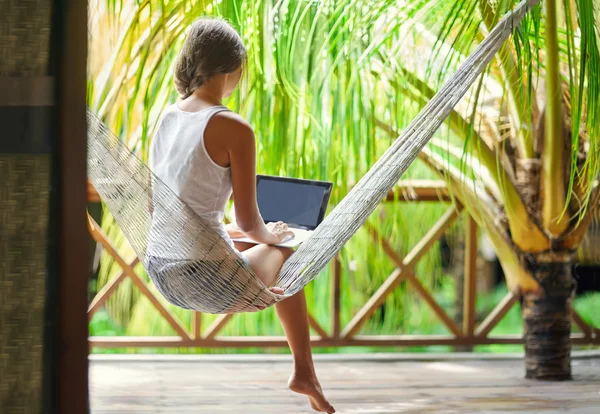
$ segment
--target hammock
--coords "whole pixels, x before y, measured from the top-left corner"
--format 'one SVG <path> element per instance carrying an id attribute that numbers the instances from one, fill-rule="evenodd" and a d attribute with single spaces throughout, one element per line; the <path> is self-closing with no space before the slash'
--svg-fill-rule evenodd
<path id="1" fill-rule="evenodd" d="M 207 313 L 229 313 L 255 311 L 260 307 L 268 307 L 302 290 L 324 267 L 361 226 L 393 187 L 465 93 L 488 64 L 531 6 L 537 4 L 540 0 L 525 0 L 503 18 L 410 124 L 377 162 L 326 218 L 314 232 L 285 263 L 278 276 L 275 286 L 282 288 L 286 294 L 278 295 L 270 292 L 234 250 L 199 216 L 180 199 L 88 109 L 88 177 L 106 204 L 153 281 L 160 280 L 161 292 L 169 302 L 185 308 Z M 172 252 L 175 245 L 179 256 L 177 262 L 156 263 L 156 259 L 147 253 L 151 243 L 154 256 L 163 257 L 162 252 Z"/>

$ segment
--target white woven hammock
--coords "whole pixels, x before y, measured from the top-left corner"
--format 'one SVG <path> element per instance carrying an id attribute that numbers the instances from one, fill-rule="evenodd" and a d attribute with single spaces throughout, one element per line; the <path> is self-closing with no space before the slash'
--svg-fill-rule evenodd
<path id="1" fill-rule="evenodd" d="M 530 7 L 540 0 L 525 0 L 503 18 L 378 161 L 326 218 L 309 239 L 302 244 L 282 268 L 275 285 L 285 290 L 285 295 L 272 294 L 223 239 L 165 185 L 92 113 L 88 110 L 88 176 L 108 207 L 153 281 L 160 280 L 161 292 L 169 301 L 182 307 L 208 313 L 231 313 L 257 310 L 257 307 L 269 306 L 303 289 L 323 268 L 362 225 L 417 156 L 454 107 L 491 60 Z M 161 249 L 172 251 L 172 246 L 176 246 L 181 259 L 178 263 L 159 266 L 149 263 L 148 249 L 151 238 L 153 255 L 161 257 Z M 160 234 L 159 238 L 151 237 L 151 230 Z"/>

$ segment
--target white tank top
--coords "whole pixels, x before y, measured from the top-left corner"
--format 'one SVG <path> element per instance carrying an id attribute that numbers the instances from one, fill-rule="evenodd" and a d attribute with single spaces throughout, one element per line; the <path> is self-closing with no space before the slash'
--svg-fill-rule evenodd
<path id="1" fill-rule="evenodd" d="M 215 163 L 206 150 L 204 139 L 204 132 L 209 121 L 213 115 L 229 109 L 223 106 L 215 106 L 196 112 L 185 112 L 178 108 L 177 104 L 173 104 L 164 111 L 156 133 L 151 143 L 149 165 L 154 174 L 171 189 L 181 199 L 199 215 L 204 218 L 220 236 L 233 247 L 233 243 L 225 229 L 223 222 L 225 206 L 232 193 L 231 171 L 229 167 L 223 167 Z M 166 252 L 163 244 L 159 252 L 153 250 L 152 241 L 148 248 L 148 254 L 157 256 L 179 258 L 177 246 L 171 246 Z M 160 229 L 152 229 L 150 240 L 160 236 Z"/>

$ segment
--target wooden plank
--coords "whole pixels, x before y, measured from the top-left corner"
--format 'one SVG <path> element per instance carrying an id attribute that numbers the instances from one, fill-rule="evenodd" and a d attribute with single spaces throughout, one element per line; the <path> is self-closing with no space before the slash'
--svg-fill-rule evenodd
<path id="1" fill-rule="evenodd" d="M 196 339 L 201 338 L 201 336 L 202 312 L 193 311 L 192 314 L 192 325 L 191 332 L 192 338 Z"/>
<path id="2" fill-rule="evenodd" d="M 381 242 L 383 248 L 386 253 L 394 262 L 398 267 L 386 280 L 375 293 L 357 313 L 342 332 L 341 336 L 346 339 L 351 337 L 357 333 L 361 327 L 381 304 L 383 304 L 386 298 L 401 281 L 413 274 L 413 269 L 415 265 L 427 252 L 457 217 L 462 206 L 449 208 L 404 259 L 392 249 L 391 245 L 384 238 L 380 237 L 377 231 L 367 223 L 367 228 L 372 237 Z"/>
<path id="3" fill-rule="evenodd" d="M 331 270 L 332 274 L 331 281 L 331 315 L 332 336 L 337 339 L 340 335 L 341 325 L 340 320 L 341 298 L 341 265 L 339 255 L 336 255 L 331 264 Z"/>
<path id="4" fill-rule="evenodd" d="M 384 201 L 391 202 L 395 201 L 404 202 L 448 202 L 452 200 L 445 183 L 439 180 L 404 180 L 399 182 L 399 185 L 395 188 L 389 191 Z"/>
<path id="5" fill-rule="evenodd" d="M 396 188 L 405 189 L 411 189 L 415 188 L 422 189 L 429 189 L 439 191 L 447 191 L 447 186 L 445 181 L 437 179 L 403 179 L 398 182 Z"/>
<path id="6" fill-rule="evenodd" d="M 492 310 L 488 316 L 475 331 L 475 337 L 486 337 L 489 333 L 500 321 L 512 307 L 517 301 L 517 297 L 513 292 L 508 292 L 497 306 Z"/>
<path id="7" fill-rule="evenodd" d="M 133 348 L 156 347 L 188 347 L 193 346 L 192 340 L 184 340 L 183 338 L 176 336 L 168 336 L 164 337 L 154 336 L 143 336 L 139 337 L 131 336 L 93 336 L 88 338 L 88 340 L 90 347 L 109 348 Z"/>
<path id="8" fill-rule="evenodd" d="M 395 188 L 389 191 L 386 197 L 383 201 L 386 202 L 448 202 L 452 201 L 446 185 L 442 180 L 401 180 Z M 88 179 L 87 186 L 87 202 L 101 202 L 101 198 L 92 183 Z M 229 222 L 226 217 L 224 222 Z M 230 199 L 233 200 L 233 194 Z"/>
<path id="9" fill-rule="evenodd" d="M 366 222 L 365 225 L 366 229 L 373 239 L 375 243 L 380 244 L 382 249 L 386 254 L 394 263 L 398 268 L 402 269 L 405 267 L 404 263 L 404 259 L 401 255 L 397 253 L 391 245 L 388 240 L 381 236 L 379 232 L 370 224 L 370 223 Z M 405 270 L 408 271 L 408 269 Z"/>
<path id="10" fill-rule="evenodd" d="M 396 252 L 385 238 L 381 237 L 375 228 L 368 223 L 364 224 L 369 232 L 374 239 L 381 243 L 382 248 L 388 257 L 395 263 L 397 267 L 408 270 L 413 268 L 420 259 L 426 254 L 436 241 L 443 235 L 446 230 L 459 216 L 462 206 L 458 206 L 458 208 L 450 207 L 440 218 L 409 253 L 404 259 Z"/>
<path id="11" fill-rule="evenodd" d="M 115 248 L 104 233 L 98 224 L 90 217 L 87 218 L 92 228 L 91 234 L 92 238 L 102 245 L 107 252 L 119 265 L 127 275 L 143 294 L 144 294 L 178 334 L 184 338 L 189 339 L 189 336 L 185 328 L 170 311 L 163 306 L 156 297 L 149 289 L 144 282 L 118 253 Z"/>
<path id="12" fill-rule="evenodd" d="M 592 356 L 579 359 L 574 355 L 577 380 L 555 384 L 522 380 L 523 360 L 518 358 L 466 356 L 450 354 L 440 355 L 405 355 L 325 356 L 316 361 L 317 370 L 326 395 L 339 413 L 351 414 L 418 413 L 455 413 L 584 414 L 597 413 L 600 406 L 597 369 L 600 357 Z M 290 359 L 286 356 L 185 356 L 116 357 L 95 358 L 90 361 L 90 382 L 91 410 L 93 414 L 173 413 L 181 414 L 222 413 L 271 414 L 290 414 L 313 413 L 305 396 L 282 390 L 290 374 Z"/>
<path id="13" fill-rule="evenodd" d="M 321 338 L 326 338 L 328 337 L 327 333 L 320 325 L 313 316 L 312 316 L 309 311 L 308 316 L 309 324 Z"/>
<path id="14" fill-rule="evenodd" d="M 395 201 L 402 202 L 447 202 L 452 200 L 445 182 L 441 180 L 415 179 L 400 180 L 397 185 L 389 191 L 386 197 L 381 201 L 386 202 L 391 202 Z M 352 188 L 355 184 L 350 185 Z"/>
<path id="15" fill-rule="evenodd" d="M 284 336 L 223 336 L 211 339 L 184 339 L 176 336 L 164 337 L 97 337 L 89 337 L 89 346 L 103 348 L 184 347 L 218 348 L 279 347 L 288 347 L 287 341 Z M 349 339 L 321 338 L 315 336 L 311 337 L 311 346 L 318 347 L 365 346 L 383 347 L 398 346 L 423 346 L 444 345 L 453 346 L 476 345 L 505 344 L 523 344 L 523 339 L 521 335 L 508 335 L 485 337 L 458 337 L 450 335 L 358 335 Z M 600 345 L 600 338 L 588 338 L 579 333 L 575 333 L 570 336 L 574 345 Z"/>
<path id="16" fill-rule="evenodd" d="M 96 203 L 101 202 L 101 200 L 100 196 L 95 188 L 88 178 L 87 183 L 87 201 L 90 203 Z"/>
<path id="17" fill-rule="evenodd" d="M 105 303 L 108 299 L 116 290 L 119 285 L 128 275 L 123 271 L 116 277 L 112 278 L 109 282 L 105 284 L 102 288 L 96 295 L 92 301 L 88 308 L 88 321 L 91 321 L 94 315 Z M 139 258 L 136 257 L 133 261 L 129 263 L 129 267 L 134 268 L 139 262 Z"/>
<path id="18" fill-rule="evenodd" d="M 164 307 L 142 279 L 134 272 L 132 268 L 128 268 L 132 270 L 128 275 L 132 281 L 138 288 L 149 300 L 153 305 L 179 335 L 185 338 L 190 337 L 186 329 L 183 325 L 169 310 Z"/>
<path id="19" fill-rule="evenodd" d="M 462 329 L 463 335 L 470 336 L 474 335 L 476 319 L 475 307 L 476 303 L 477 287 L 476 262 L 477 258 L 477 225 L 471 216 L 468 216 L 467 219 L 465 241 L 466 239 L 464 263 L 464 288 L 463 292 L 464 296 L 463 303 L 463 324 Z"/>
<path id="20" fill-rule="evenodd" d="M 203 339 L 210 339 L 214 338 L 221 329 L 230 321 L 234 314 L 225 314 L 223 315 L 219 315 L 208 328 Z"/>
<path id="21" fill-rule="evenodd" d="M 593 328 L 584 321 L 574 308 L 572 310 L 572 319 L 578 327 L 579 327 L 586 337 L 591 337 L 593 332 L 592 330 Z"/>
<path id="22" fill-rule="evenodd" d="M 428 249 L 441 237 L 446 230 L 458 217 L 463 208 L 462 204 L 450 207 L 418 243 L 404 259 L 405 265 L 407 267 L 415 265 L 418 260 L 427 253 Z"/>
<path id="23" fill-rule="evenodd" d="M 457 324 L 447 314 L 443 309 L 437 302 L 430 294 L 421 283 L 414 275 L 409 275 L 408 279 L 415 288 L 419 294 L 431 308 L 434 312 L 440 319 L 448 329 L 458 337 L 462 335 L 461 331 Z"/>
<path id="24" fill-rule="evenodd" d="M 403 260 L 391 248 L 388 242 L 383 243 L 384 252 L 400 267 L 406 269 L 410 264 L 411 270 L 406 276 L 416 289 L 421 296 L 430 306 L 450 331 L 459 337 L 462 333 L 456 324 L 447 314 L 417 279 L 412 269 L 416 263 L 442 235 L 447 228 L 458 216 L 460 208 L 459 209 L 449 208 L 446 212 L 410 253 L 416 252 L 412 254 L 409 260 L 408 256 Z"/>
<path id="25" fill-rule="evenodd" d="M 364 323 L 368 320 L 378 307 L 382 305 L 391 291 L 396 288 L 401 281 L 405 279 L 408 273 L 406 270 L 396 268 L 375 293 L 355 315 L 345 328 L 342 331 L 340 335 L 342 338 L 347 340 L 353 337 L 360 329 Z"/>

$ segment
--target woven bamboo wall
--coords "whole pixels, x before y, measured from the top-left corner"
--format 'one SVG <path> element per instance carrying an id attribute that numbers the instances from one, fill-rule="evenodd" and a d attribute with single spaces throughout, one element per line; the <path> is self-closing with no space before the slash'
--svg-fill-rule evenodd
<path id="1" fill-rule="evenodd" d="M 48 126 L 43 121 L 48 121 L 48 116 L 38 116 L 45 111 L 38 109 L 31 111 L 14 96 L 8 96 L 3 89 L 0 99 L 0 116 L 5 127 L 0 134 L 0 413 L 42 413 L 42 376 L 43 342 L 48 214 L 51 156 L 48 149 L 31 144 L 28 140 Z M 19 80 L 48 75 L 48 68 L 51 15 L 51 0 L 0 0 L 0 78 L 4 83 Z M 31 90 L 31 97 L 35 94 L 36 90 Z"/>

